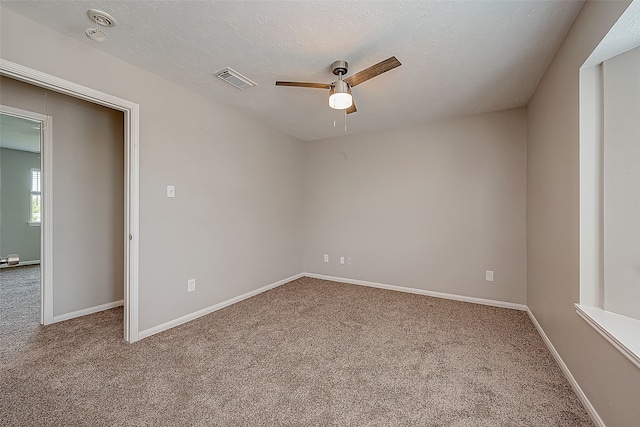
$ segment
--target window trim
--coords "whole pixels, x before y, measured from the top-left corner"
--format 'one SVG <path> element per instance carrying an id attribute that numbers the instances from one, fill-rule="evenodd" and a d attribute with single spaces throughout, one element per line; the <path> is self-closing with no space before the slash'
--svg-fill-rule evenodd
<path id="1" fill-rule="evenodd" d="M 640 369 L 640 337 L 637 333 L 640 328 L 640 320 L 638 320 L 615 313 L 607 311 L 597 307 L 589 307 L 575 303 L 576 313 L 583 319 L 626 357 Z"/>

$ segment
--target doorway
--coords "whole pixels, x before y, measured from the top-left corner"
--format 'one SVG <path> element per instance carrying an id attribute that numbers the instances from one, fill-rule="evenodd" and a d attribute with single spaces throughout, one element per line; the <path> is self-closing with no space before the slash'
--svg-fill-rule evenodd
<path id="1" fill-rule="evenodd" d="M 53 322 L 53 314 L 51 268 L 47 268 L 51 251 L 45 250 L 45 246 L 51 242 L 50 222 L 46 218 L 51 205 L 50 178 L 47 174 L 51 172 L 51 155 L 52 141 L 51 126 L 52 120 L 50 116 L 6 106 L 0 104 L 0 149 L 3 153 L 3 180 L 5 187 L 3 192 L 2 209 L 3 219 L 0 232 L 3 238 L 0 253 L 6 257 L 11 252 L 23 256 L 19 265 L 40 264 L 39 278 L 40 324 L 48 324 Z"/>
<path id="2" fill-rule="evenodd" d="M 139 205 L 138 179 L 139 173 L 138 147 L 139 133 L 139 106 L 129 101 L 40 72 L 0 58 L 0 75 L 8 77 L 40 87 L 64 94 L 123 112 L 124 120 L 124 190 L 125 194 L 124 207 L 124 283 L 124 339 L 129 342 L 134 342 L 138 340 L 138 297 Z M 53 252 L 50 239 L 43 238 L 42 255 L 45 268 L 50 262 Z M 43 280 L 46 284 L 47 270 L 43 275 Z M 43 146 L 43 157 L 46 148 Z M 47 194 L 45 188 L 42 195 Z"/>

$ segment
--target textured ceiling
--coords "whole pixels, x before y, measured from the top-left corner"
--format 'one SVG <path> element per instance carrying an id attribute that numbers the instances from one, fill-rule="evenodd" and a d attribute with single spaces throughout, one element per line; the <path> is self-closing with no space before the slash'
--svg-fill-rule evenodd
<path id="1" fill-rule="evenodd" d="M 590 66 L 598 64 L 606 60 L 640 46 L 640 0 L 634 0 L 628 7 L 587 60 L 583 66 Z"/>
<path id="2" fill-rule="evenodd" d="M 3 6 L 53 29 L 202 94 L 220 103 L 252 115 L 274 127 L 303 140 L 311 140 L 344 134 L 343 113 L 337 115 L 337 127 L 333 127 L 334 110 L 329 108 L 327 90 L 274 86 L 276 79 L 328 83 L 335 80 L 329 65 L 336 59 L 348 60 L 351 74 L 394 55 L 403 65 L 354 88 L 353 95 L 359 111 L 347 117 L 348 133 L 357 133 L 430 120 L 525 106 L 582 6 L 584 1 L 350 1 L 292 2 L 274 1 L 244 2 L 190 1 L 2 1 Z M 112 14 L 118 22 L 117 27 L 104 29 L 108 39 L 101 44 L 90 41 L 83 33 L 91 24 L 86 13 L 89 8 L 97 8 Z M 228 66 L 258 83 L 257 87 L 240 91 L 211 74 Z"/>

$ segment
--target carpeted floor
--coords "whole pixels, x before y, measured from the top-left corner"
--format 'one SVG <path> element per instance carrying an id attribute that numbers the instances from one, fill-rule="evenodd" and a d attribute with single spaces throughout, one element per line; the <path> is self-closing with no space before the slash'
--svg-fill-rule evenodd
<path id="1" fill-rule="evenodd" d="M 383 426 L 592 426 L 590 419 L 524 312 L 509 310 L 307 278 L 303 278 L 132 345 L 122 341 L 122 310 L 115 309 L 45 327 L 34 326 L 38 320 L 37 301 L 21 301 L 19 310 L 7 308 L 8 301 L 30 293 L 9 287 L 27 286 L 31 279 L 18 280 L 19 285 L 12 284 L 12 273 L 0 272 L 2 307 L 0 338 L 0 426 L 11 426 Z"/>
<path id="2" fill-rule="evenodd" d="M 36 335 L 40 327 L 39 323 L 40 317 L 40 265 L 13 267 L 0 269 L 0 367 L 2 367 L 6 357 L 15 354 L 26 345 L 29 340 Z"/>

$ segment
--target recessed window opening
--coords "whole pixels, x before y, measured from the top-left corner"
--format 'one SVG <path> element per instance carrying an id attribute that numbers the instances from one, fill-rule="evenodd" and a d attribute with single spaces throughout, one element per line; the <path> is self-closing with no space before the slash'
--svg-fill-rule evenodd
<path id="1" fill-rule="evenodd" d="M 577 313 L 640 369 L 640 167 L 640 127 L 637 122 L 640 115 L 640 34 L 627 31 L 640 17 L 640 0 L 636 0 L 629 7 L 585 63 L 580 70 L 580 302 L 576 305 Z"/>

